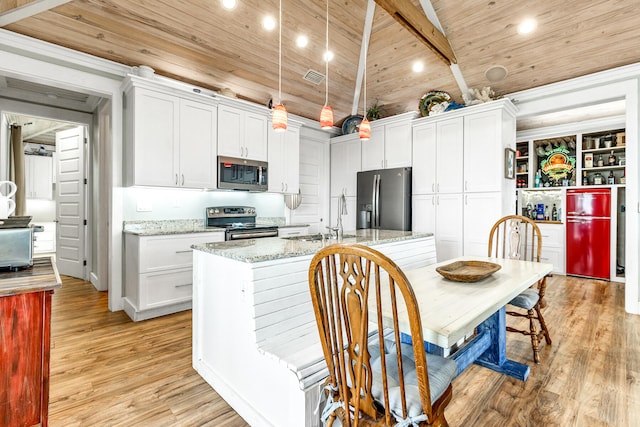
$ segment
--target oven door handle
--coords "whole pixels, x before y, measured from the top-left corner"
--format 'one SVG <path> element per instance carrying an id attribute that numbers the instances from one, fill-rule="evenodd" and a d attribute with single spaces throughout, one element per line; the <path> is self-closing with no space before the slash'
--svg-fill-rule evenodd
<path id="1" fill-rule="evenodd" d="M 279 231 L 275 230 L 275 231 L 264 232 L 248 233 L 237 233 L 229 232 L 229 240 L 249 239 L 253 238 L 272 237 L 277 237 Z"/>

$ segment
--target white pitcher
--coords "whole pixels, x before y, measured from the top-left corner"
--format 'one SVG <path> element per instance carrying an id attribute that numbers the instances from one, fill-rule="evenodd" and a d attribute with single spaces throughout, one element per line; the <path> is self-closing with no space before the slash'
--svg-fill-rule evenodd
<path id="1" fill-rule="evenodd" d="M 17 187 L 15 183 L 11 181 L 0 181 L 0 197 L 10 198 L 16 193 L 17 189 Z"/>
<path id="2" fill-rule="evenodd" d="M 7 218 L 15 212 L 15 208 L 16 206 L 14 200 L 11 199 L 7 197 L 0 195 L 0 219 L 5 219 Z"/>

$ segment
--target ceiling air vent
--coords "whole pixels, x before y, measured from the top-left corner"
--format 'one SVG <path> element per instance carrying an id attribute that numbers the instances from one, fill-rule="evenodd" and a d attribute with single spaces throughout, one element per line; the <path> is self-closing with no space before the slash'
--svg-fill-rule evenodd
<path id="1" fill-rule="evenodd" d="M 304 80 L 311 82 L 317 85 L 321 83 L 324 80 L 325 76 L 321 73 L 317 71 L 309 69 L 303 77 Z"/>

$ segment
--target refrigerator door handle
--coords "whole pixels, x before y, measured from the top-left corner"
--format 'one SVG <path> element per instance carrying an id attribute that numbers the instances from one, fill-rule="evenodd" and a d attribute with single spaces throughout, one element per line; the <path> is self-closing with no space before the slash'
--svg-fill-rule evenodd
<path id="1" fill-rule="evenodd" d="M 376 228 L 380 228 L 380 188 L 381 176 L 377 175 L 376 196 Z"/>
<path id="2" fill-rule="evenodd" d="M 377 219 L 377 194 L 376 190 L 377 186 L 377 175 L 374 175 L 373 178 L 372 200 L 372 209 L 371 228 L 375 228 L 376 223 Z"/>

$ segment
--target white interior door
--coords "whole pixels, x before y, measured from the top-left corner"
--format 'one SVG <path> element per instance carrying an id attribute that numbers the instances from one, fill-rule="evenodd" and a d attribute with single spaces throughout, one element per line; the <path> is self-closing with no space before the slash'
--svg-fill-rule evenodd
<path id="1" fill-rule="evenodd" d="M 56 234 L 56 262 L 60 274 L 86 279 L 85 252 L 84 243 L 86 239 L 85 232 L 85 218 L 84 149 L 84 128 L 83 126 L 56 133 L 56 150 L 58 161 L 56 180 L 57 221 Z"/>

